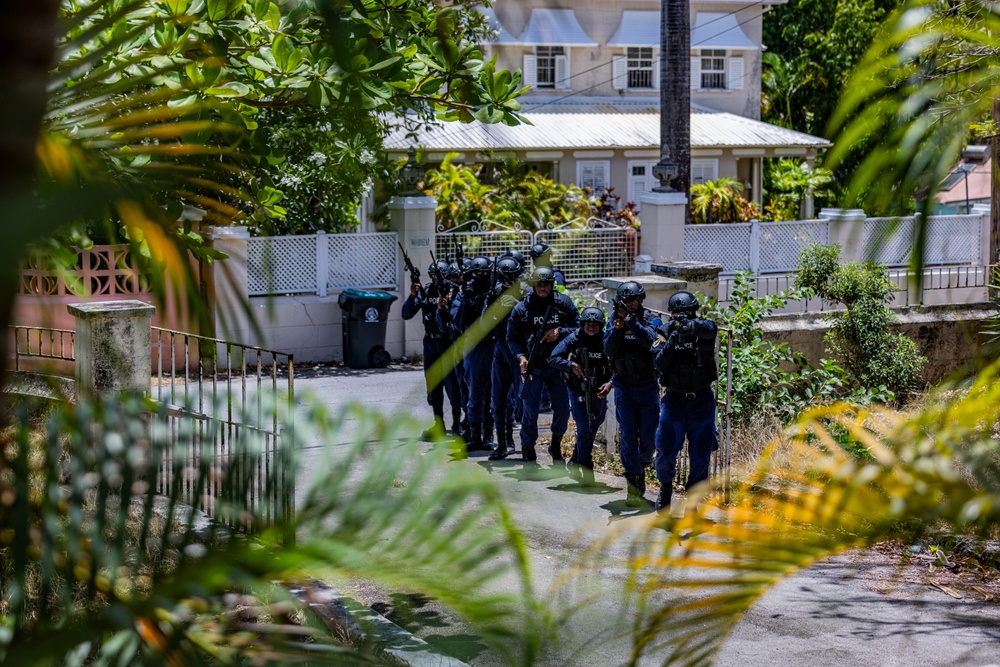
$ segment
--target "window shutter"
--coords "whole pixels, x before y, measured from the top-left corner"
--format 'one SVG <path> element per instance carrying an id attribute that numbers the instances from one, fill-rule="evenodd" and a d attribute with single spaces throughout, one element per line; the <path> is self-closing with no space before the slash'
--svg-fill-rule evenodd
<path id="1" fill-rule="evenodd" d="M 737 57 L 731 57 L 728 59 L 727 88 L 731 90 L 742 90 L 744 87 L 744 59 L 741 55 Z"/>
<path id="2" fill-rule="evenodd" d="M 652 77 L 653 89 L 659 90 L 660 86 L 660 62 L 659 53 L 654 51 L 654 56 L 652 73 Z"/>
<path id="3" fill-rule="evenodd" d="M 623 90 L 627 89 L 628 78 L 627 73 L 627 56 L 616 55 L 612 57 L 612 66 L 613 88 L 617 90 Z"/>
<path id="4" fill-rule="evenodd" d="M 536 55 L 526 55 L 523 57 L 522 78 L 522 86 L 529 86 L 534 87 L 537 83 L 537 78 Z"/>
<path id="5" fill-rule="evenodd" d="M 557 56 L 555 59 L 555 89 L 566 90 L 571 89 L 572 82 L 571 81 L 569 56 Z"/>
<path id="6" fill-rule="evenodd" d="M 690 88 L 696 90 L 701 88 L 701 61 L 700 57 L 691 57 L 691 75 Z"/>

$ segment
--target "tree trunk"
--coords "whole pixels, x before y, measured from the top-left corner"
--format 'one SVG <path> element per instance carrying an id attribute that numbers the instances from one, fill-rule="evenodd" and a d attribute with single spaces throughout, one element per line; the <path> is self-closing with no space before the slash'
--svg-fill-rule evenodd
<path id="1" fill-rule="evenodd" d="M 59 0 L 4 0 L 0 5 L 0 89 L 5 97 L 0 107 L 0 203 L 15 197 L 21 197 L 32 188 L 37 168 L 36 146 L 47 99 L 46 88 L 54 58 L 58 27 Z M 2 383 L 11 352 L 7 328 L 11 323 L 18 284 L 18 260 L 23 254 L 23 248 L 13 247 L 6 249 L 0 262 L 0 334 L 0 383 Z M 30 224 L 28 220 L 5 217 L 3 224 Z"/>
<path id="2" fill-rule="evenodd" d="M 671 184 L 674 189 L 690 197 L 690 124 L 691 104 L 690 57 L 691 59 L 689 4 L 688 0 L 661 0 L 660 127 L 661 145 L 669 148 L 671 157 L 678 167 L 678 175 Z"/>

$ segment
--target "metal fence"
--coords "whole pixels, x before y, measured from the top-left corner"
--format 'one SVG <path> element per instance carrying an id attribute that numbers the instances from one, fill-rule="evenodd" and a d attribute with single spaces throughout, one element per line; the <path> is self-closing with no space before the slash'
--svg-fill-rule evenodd
<path id="1" fill-rule="evenodd" d="M 330 290 L 348 288 L 398 290 L 397 250 L 397 234 L 393 232 L 347 234 L 328 234 L 320 232 L 310 235 L 252 238 L 248 240 L 248 292 L 251 296 L 264 295 L 313 293 L 325 297 Z"/>
<path id="2" fill-rule="evenodd" d="M 511 227 L 492 221 L 468 221 L 450 229 L 438 226 L 435 244 L 436 256 L 443 258 L 454 255 L 456 242 L 461 243 L 467 256 L 482 254 L 493 257 L 500 255 L 509 250 L 518 250 L 528 257 L 530 245 L 544 243 L 549 246 L 553 263 L 570 282 L 581 282 L 601 279 L 608 276 L 627 275 L 632 272 L 638 245 L 638 237 L 636 228 L 618 226 L 596 218 L 585 219 L 581 218 L 558 226 L 553 225 L 533 233 L 517 226 Z"/>
<path id="3" fill-rule="evenodd" d="M 993 283 L 990 277 L 996 275 L 997 267 L 973 266 L 942 266 L 924 268 L 920 282 L 913 281 L 914 275 L 910 270 L 903 268 L 888 269 L 888 277 L 895 286 L 895 294 L 890 306 L 901 307 L 916 305 L 975 303 L 989 301 L 988 287 Z M 755 293 L 758 297 L 783 294 L 795 288 L 795 272 L 783 274 L 763 275 L 753 275 Z M 776 312 L 813 312 L 843 309 L 840 305 L 827 303 L 818 298 L 790 300 L 785 308 Z M 726 306 L 731 302 L 736 280 L 735 276 L 720 276 L 719 289 L 719 303 Z"/>
<path id="4" fill-rule="evenodd" d="M 152 334 L 154 367 L 151 394 L 160 407 L 153 425 L 161 438 L 165 433 L 170 444 L 162 457 L 157 476 L 157 492 L 165 493 L 168 489 L 179 490 L 186 502 L 231 525 L 247 527 L 252 519 L 239 508 L 246 508 L 266 525 L 291 518 L 294 511 L 292 467 L 294 463 L 291 410 L 294 396 L 294 355 L 153 327 Z M 215 474 L 203 475 L 207 465 Z"/>
<path id="5" fill-rule="evenodd" d="M 705 225 L 688 225 L 685 229 L 685 260 L 722 264 L 724 273 L 747 272 L 755 273 L 786 272 L 795 270 L 800 252 L 812 243 L 826 244 L 830 242 L 829 219 L 783 222 L 759 222 Z M 950 216 L 932 216 L 926 225 L 925 264 L 929 266 L 939 265 L 979 263 L 982 255 L 982 215 L 954 215 Z M 863 225 L 862 247 L 870 250 L 870 259 L 891 267 L 902 267 L 908 264 L 915 241 L 918 219 L 914 216 L 896 218 L 868 218 Z"/>
<path id="6" fill-rule="evenodd" d="M 26 361 L 36 359 L 43 361 L 75 361 L 75 331 L 71 330 L 24 326 L 9 326 L 13 340 L 13 345 L 9 348 L 13 351 L 14 365 L 14 371 L 28 370 L 25 366 Z"/>

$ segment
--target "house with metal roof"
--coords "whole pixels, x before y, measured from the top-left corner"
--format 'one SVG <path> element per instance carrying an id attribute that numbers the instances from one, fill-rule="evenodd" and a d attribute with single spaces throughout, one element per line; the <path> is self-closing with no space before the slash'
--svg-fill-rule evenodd
<path id="1" fill-rule="evenodd" d="M 611 186 L 627 201 L 638 202 L 640 194 L 656 185 L 651 168 L 659 160 L 659 0 L 497 0 L 492 8 L 482 8 L 494 29 L 494 40 L 482 46 L 487 57 L 497 54 L 499 67 L 522 70 L 522 81 L 533 88 L 522 100 L 522 113 L 531 123 L 517 126 L 447 123 L 418 133 L 416 143 L 424 148 L 424 163 L 436 164 L 449 152 L 459 153 L 458 161 L 477 162 L 513 158 L 558 180 L 598 190 Z M 741 4 L 712 0 L 691 1 L 691 169 L 692 183 L 732 176 L 744 184 L 746 197 L 761 202 L 764 159 L 797 156 L 810 163 L 831 144 L 828 140 L 760 122 L 760 93 L 762 16 L 776 1 Z M 401 156 L 415 142 L 402 127 L 385 139 L 388 153 Z"/>

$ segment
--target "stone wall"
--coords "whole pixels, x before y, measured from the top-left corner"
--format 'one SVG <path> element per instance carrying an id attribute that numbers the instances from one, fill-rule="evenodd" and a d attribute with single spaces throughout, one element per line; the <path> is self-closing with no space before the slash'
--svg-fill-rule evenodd
<path id="1" fill-rule="evenodd" d="M 1000 303 L 979 303 L 955 306 L 914 306 L 896 310 L 899 320 L 898 330 L 915 340 L 922 354 L 929 359 L 922 377 L 927 384 L 939 382 L 964 366 L 977 361 L 984 339 L 983 331 L 987 318 L 1000 312 Z M 765 338 L 774 342 L 786 342 L 794 350 L 803 354 L 811 363 L 816 364 L 826 356 L 823 337 L 830 329 L 830 315 L 821 313 L 777 315 L 762 322 Z"/>

